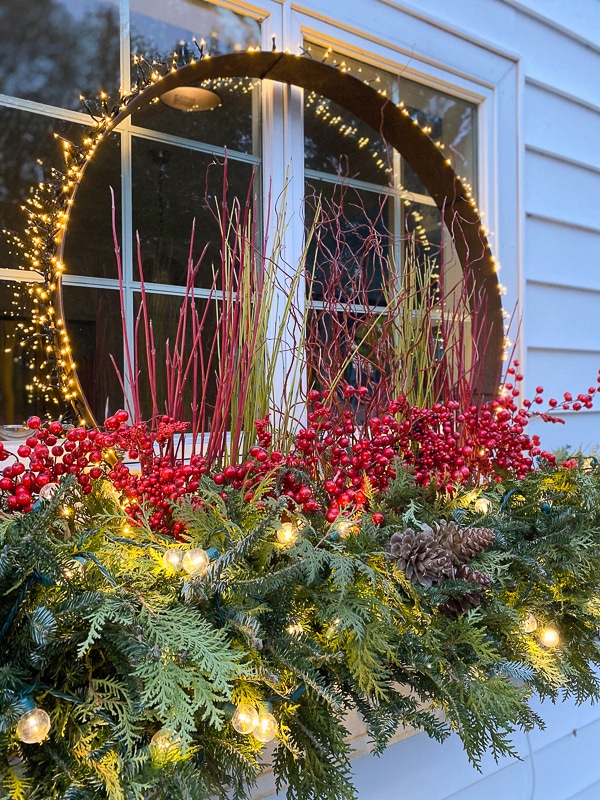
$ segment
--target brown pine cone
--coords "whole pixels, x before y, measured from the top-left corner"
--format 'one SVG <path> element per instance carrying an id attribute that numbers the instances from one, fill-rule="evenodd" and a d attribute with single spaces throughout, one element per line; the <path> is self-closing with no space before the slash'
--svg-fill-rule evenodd
<path id="1" fill-rule="evenodd" d="M 465 595 L 453 597 L 448 597 L 444 603 L 439 606 L 440 611 L 451 616 L 458 616 L 469 611 L 481 604 L 482 598 L 481 593 L 476 591 Z"/>
<path id="2" fill-rule="evenodd" d="M 465 565 L 461 565 L 456 569 L 455 578 L 466 581 L 479 584 L 481 588 L 477 588 L 472 591 L 460 596 L 451 596 L 439 607 L 442 612 L 451 615 L 459 615 L 467 612 L 471 609 L 480 605 L 482 601 L 484 589 L 489 587 L 493 581 L 489 575 L 471 569 Z"/>
<path id="3" fill-rule="evenodd" d="M 492 529 L 475 527 L 461 527 L 452 521 L 441 520 L 432 525 L 433 534 L 437 542 L 448 551 L 450 558 L 455 566 L 468 563 L 473 557 L 484 550 L 494 541 L 495 533 Z"/>
<path id="4" fill-rule="evenodd" d="M 465 565 L 462 565 L 457 568 L 455 578 L 479 584 L 483 588 L 487 588 L 492 584 L 492 579 L 490 575 L 472 569 Z"/>
<path id="5" fill-rule="evenodd" d="M 396 561 L 399 568 L 403 570 L 408 580 L 419 583 L 425 586 L 430 586 L 452 576 L 454 571 L 448 551 L 437 543 L 430 528 L 418 531 L 408 528 L 403 533 L 397 532 L 393 534 L 386 548 L 390 558 Z"/>

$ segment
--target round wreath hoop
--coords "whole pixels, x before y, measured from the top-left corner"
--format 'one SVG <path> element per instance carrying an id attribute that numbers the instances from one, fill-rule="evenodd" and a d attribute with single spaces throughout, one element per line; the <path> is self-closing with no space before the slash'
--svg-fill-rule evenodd
<path id="1" fill-rule="evenodd" d="M 215 78 L 246 78 L 274 81 L 315 91 L 336 103 L 381 134 L 387 143 L 396 149 L 411 167 L 434 200 L 450 233 L 472 297 L 482 305 L 482 351 L 478 355 L 481 361 L 477 389 L 482 400 L 494 397 L 498 389 L 504 337 L 501 300 L 494 259 L 475 203 L 468 189 L 454 171 L 449 161 L 402 105 L 397 105 L 368 84 L 326 63 L 286 52 L 251 51 L 203 58 L 162 75 L 155 73 L 146 87 L 120 100 L 121 104 L 101 120 L 93 144 L 80 166 L 63 212 L 59 235 L 55 239 L 56 247 L 52 261 L 61 265 L 70 215 L 75 197 L 96 147 L 126 119 L 139 109 L 168 91 Z M 81 416 L 95 419 L 78 379 L 75 365 L 67 348 L 68 355 L 64 367 L 71 393 L 70 400 Z M 52 276 L 54 286 L 53 301 L 57 324 L 62 335 L 67 336 L 61 284 L 62 269 Z"/>

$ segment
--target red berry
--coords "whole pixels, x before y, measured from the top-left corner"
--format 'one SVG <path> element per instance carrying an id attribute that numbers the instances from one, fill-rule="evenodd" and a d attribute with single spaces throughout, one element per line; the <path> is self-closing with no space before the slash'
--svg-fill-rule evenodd
<path id="1" fill-rule="evenodd" d="M 332 506 L 328 511 L 326 515 L 326 520 L 331 523 L 335 521 L 335 520 L 339 515 L 340 512 L 338 507 Z"/>
<path id="2" fill-rule="evenodd" d="M 374 524 L 379 525 L 383 524 L 384 520 L 385 520 L 384 515 L 378 512 L 377 512 L 372 515 L 372 520 Z"/>
<path id="3" fill-rule="evenodd" d="M 38 429 L 41 424 L 41 420 L 39 416 L 32 415 L 27 420 L 27 427 L 33 430 Z"/>

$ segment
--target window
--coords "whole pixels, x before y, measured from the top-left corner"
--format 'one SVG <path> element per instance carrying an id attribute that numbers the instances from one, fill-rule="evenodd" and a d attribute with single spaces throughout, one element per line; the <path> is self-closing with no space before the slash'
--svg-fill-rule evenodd
<path id="1" fill-rule="evenodd" d="M 65 246 L 64 304 L 79 377 L 94 414 L 100 419 L 122 404 L 122 391 L 108 355 L 123 369 L 124 361 L 118 274 L 112 245 L 110 189 L 114 188 L 129 331 L 139 306 L 142 283 L 137 264 L 135 231 L 139 231 L 146 291 L 159 353 L 173 328 L 183 296 L 192 220 L 196 218 L 195 258 L 208 241 L 218 250 L 215 220 L 206 207 L 206 198 L 217 191 L 208 166 L 227 151 L 230 194 L 244 196 L 251 181 L 260 194 L 263 129 L 273 138 L 274 119 L 288 110 L 262 101 L 260 80 L 218 79 L 207 86 L 221 96 L 222 106 L 205 114 L 186 114 L 157 101 L 132 115 L 97 153 L 79 188 Z M 24 227 L 22 210 L 32 187 L 50 176 L 51 164 L 59 167 L 62 142 L 81 141 L 94 120 L 82 108 L 80 93 L 92 103 L 103 88 L 107 108 L 118 101 L 119 89 L 133 86 L 156 59 L 186 60 L 201 46 L 212 55 L 260 46 L 265 36 L 259 17 L 205 0 L 173 0 L 169 2 L 90 0 L 75 5 L 65 0 L 41 0 L 34 8 L 9 0 L 0 8 L 0 21 L 14 32 L 1 53 L 0 90 L 0 139 L 4 156 L 0 163 L 0 214 L 8 235 L 0 244 L 0 322 L 3 346 L 0 356 L 0 424 L 18 423 L 33 413 L 59 413 L 58 401 L 37 382 L 44 351 L 20 348 L 23 335 L 36 336 L 17 296 L 23 281 L 36 277 L 18 270 L 22 256 L 11 237 Z M 439 211 L 408 166 L 374 131 L 311 91 L 305 93 L 304 113 L 306 198 L 320 195 L 333 202 L 342 186 L 358 224 L 378 225 L 391 261 L 401 264 L 408 239 L 417 241 L 439 266 L 444 248 Z M 395 103 L 402 99 L 410 113 L 431 127 L 431 135 L 446 144 L 469 183 L 476 184 L 476 108 L 474 104 L 311 43 L 312 57 L 345 63 L 343 68 L 381 85 Z M 370 310 L 385 307 L 380 268 L 372 256 L 362 275 L 366 291 L 357 310 L 358 324 Z M 212 251 L 208 252 L 196 280 L 195 297 L 202 314 L 210 296 Z M 313 308 L 322 310 L 326 301 L 318 292 L 316 283 L 312 298 Z M 26 62 L 19 55 L 32 49 L 35 55 Z M 280 185 L 287 165 L 280 161 Z M 282 147 L 271 137 L 270 148 Z M 271 151 L 264 162 L 273 163 Z M 193 41 L 204 35 L 205 44 Z"/>
<path id="2" fill-rule="evenodd" d="M 260 84 L 239 79 L 215 81 L 211 88 L 221 97 L 221 107 L 207 114 L 185 114 L 160 102 L 135 114 L 99 149 L 79 187 L 65 247 L 64 305 L 80 381 L 97 419 L 123 404 L 122 391 L 109 355 L 124 369 L 118 277 L 111 230 L 111 187 L 115 190 L 130 332 L 142 285 L 137 267 L 135 233 L 139 230 L 146 288 L 159 354 L 175 320 L 184 293 L 189 241 L 194 217 L 201 232 L 192 254 L 197 258 L 205 240 L 217 242 L 215 221 L 205 208 L 205 195 L 216 188 L 206 185 L 208 165 L 227 148 L 230 192 L 244 194 L 260 164 Z M 2 157 L 0 168 L 0 208 L 9 243 L 2 241 L 0 321 L 4 346 L 0 359 L 0 425 L 20 422 L 31 413 L 42 413 L 59 400 L 39 384 L 43 348 L 24 350 L 18 345 L 30 320 L 16 297 L 19 279 L 35 277 L 18 271 L 22 255 L 9 238 L 23 230 L 25 218 L 21 209 L 33 187 L 50 177 L 50 165 L 61 168 L 60 146 L 65 141 L 82 142 L 92 121 L 78 95 L 88 96 L 91 109 L 100 89 L 106 91 L 106 107 L 118 102 L 119 86 L 133 86 L 158 58 L 189 59 L 196 35 L 206 35 L 205 52 L 215 55 L 260 44 L 260 21 L 202 0 L 173 0 L 167 3 L 132 0 L 121 19 L 118 4 L 107 0 L 73 3 L 68 0 L 46 0 L 25 6 L 11 0 L 0 9 L 3 28 L 13 33 L 3 49 L 0 88 L 6 103 L 0 104 Z M 208 294 L 211 283 L 210 262 L 214 253 L 208 252 L 198 275 L 196 294 L 199 305 Z M 36 55 L 27 61 L 20 56 L 33 49 Z"/>
<path id="3" fill-rule="evenodd" d="M 305 162 L 305 192 L 308 220 L 313 219 L 315 206 L 324 207 L 330 222 L 319 231 L 320 248 L 312 291 L 313 347 L 312 369 L 325 385 L 336 381 L 336 371 L 351 349 L 356 351 L 344 374 L 351 383 L 378 382 L 386 372 L 386 361 L 398 357 L 390 345 L 399 335 L 383 316 L 390 294 L 385 285 L 406 273 L 402 291 L 409 295 L 414 314 L 419 303 L 437 316 L 430 328 L 429 350 L 433 361 L 449 348 L 469 340 L 470 331 L 450 342 L 448 330 L 468 325 L 469 313 L 460 268 L 438 207 L 410 166 L 377 132 L 337 104 L 313 91 L 305 93 L 304 110 Z M 412 118 L 445 150 L 468 185 L 476 185 L 477 110 L 475 104 L 367 64 L 323 46 L 305 42 L 305 49 L 311 58 L 326 62 L 371 84 L 395 104 L 402 103 Z M 452 356 L 451 371 L 469 370 L 470 354 Z M 410 381 L 420 380 L 414 360 L 406 360 Z M 410 342 L 402 341 L 404 356 L 410 349 Z"/>

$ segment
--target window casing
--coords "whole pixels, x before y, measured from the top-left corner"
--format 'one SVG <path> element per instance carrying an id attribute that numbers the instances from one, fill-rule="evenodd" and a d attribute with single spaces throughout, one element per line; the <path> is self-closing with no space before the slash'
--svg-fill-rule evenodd
<path id="1" fill-rule="evenodd" d="M 157 105 L 135 115 L 101 148 L 81 186 L 69 228 L 65 253 L 64 297 L 79 374 L 89 395 L 99 385 L 105 390 L 89 398 L 98 419 L 122 404 L 121 390 L 106 355 L 111 352 L 119 366 L 123 366 L 118 283 L 111 244 L 109 184 L 115 189 L 123 261 L 126 310 L 132 330 L 141 287 L 135 252 L 135 230 L 140 231 L 146 288 L 151 300 L 158 330 L 177 318 L 178 299 L 184 295 L 183 275 L 192 214 L 189 208 L 203 206 L 207 165 L 216 157 L 222 159 L 226 143 L 231 191 L 243 192 L 253 174 L 257 190 L 271 182 L 272 193 L 289 180 L 288 200 L 293 208 L 305 191 L 296 170 L 290 181 L 289 163 L 302 146 L 297 125 L 302 106 L 302 93 L 292 87 L 250 85 L 238 80 L 216 86 L 232 124 L 223 126 L 217 112 L 188 115 Z M 203 13 L 221 21 L 225 35 L 212 25 L 205 48 L 233 50 L 264 42 L 270 30 L 266 22 L 261 31 L 259 19 L 213 3 L 181 1 L 170 4 L 178 12 L 166 22 L 146 1 L 121 2 L 120 18 L 113 3 L 94 0 L 89 9 L 97 17 L 74 60 L 82 62 L 91 37 L 109 31 L 103 83 L 109 104 L 117 91 L 121 69 L 121 86 L 136 82 L 136 71 L 151 68 L 152 59 L 162 51 L 191 46 L 192 37 L 207 27 Z M 45 172 L 36 161 L 39 152 L 46 163 L 56 162 L 53 133 L 73 142 L 82 139 L 91 122 L 74 93 L 80 79 L 83 92 L 93 96 L 93 75 L 83 69 L 82 75 L 70 75 L 57 53 L 55 65 L 65 77 L 65 90 L 35 81 L 33 75 L 8 77 L 0 89 L 6 92 L 0 106 L 21 142 L 31 142 L 10 159 L 5 178 L 6 191 L 25 200 L 29 186 L 41 180 Z M 388 153 L 383 142 L 380 156 L 356 171 L 330 147 L 330 158 L 308 146 L 304 174 L 307 182 L 320 189 L 330 187 L 341 178 L 366 198 L 387 198 L 386 224 L 393 231 L 409 230 L 409 202 L 416 234 L 440 225 L 433 202 L 423 193 L 396 153 Z M 35 385 L 36 362 L 22 358 L 12 341 L 2 367 L 4 392 L 2 425 L 20 421 L 30 414 L 48 410 Z M 27 321 L 9 299 L 13 285 L 33 276 L 14 271 L 20 256 L 13 248 L 6 256 L 3 272 L 3 326 L 20 336 Z M 366 73 L 365 80 L 386 80 L 394 100 L 401 93 L 403 78 L 348 58 L 348 63 Z M 6 228 L 20 230 L 14 200 L 4 204 Z M 297 218 L 287 236 L 293 252 L 297 252 L 303 235 Z M 196 296 L 200 303 L 210 294 L 208 272 L 200 273 Z M 414 81 L 403 80 L 417 102 L 426 89 Z M 472 136 L 467 162 L 475 170 L 476 135 Z M 306 115 L 318 107 L 319 99 L 306 95 Z M 145 62 L 130 66 L 133 50 L 145 56 Z M 61 25 L 63 39 L 69 41 L 69 26 Z M 462 103 L 475 120 L 475 105 Z M 29 37 L 30 19 L 20 30 Z M 100 181 L 107 188 L 103 195 L 96 190 Z M 321 57 L 325 49 L 312 45 Z M 307 123 L 305 145 L 311 137 Z M 415 105 L 415 114 L 426 113 Z M 267 142 L 263 157 L 261 141 Z"/>

